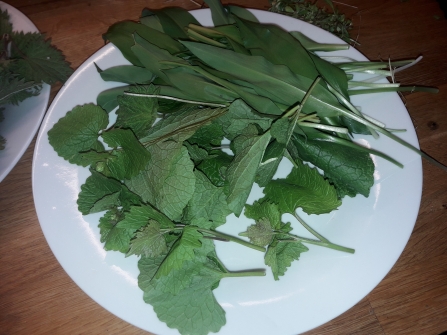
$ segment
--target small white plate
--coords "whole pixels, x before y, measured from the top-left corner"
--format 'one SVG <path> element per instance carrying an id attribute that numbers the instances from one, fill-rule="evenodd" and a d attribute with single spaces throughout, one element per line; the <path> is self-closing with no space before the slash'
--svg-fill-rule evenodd
<path id="1" fill-rule="evenodd" d="M 279 281 L 274 281 L 269 268 L 265 277 L 224 279 L 214 292 L 217 300 L 226 311 L 227 324 L 218 333 L 231 335 L 244 334 L 270 335 L 297 334 L 326 323 L 352 307 L 369 293 L 384 277 L 396 262 L 410 237 L 419 208 L 422 186 L 422 163 L 418 155 L 383 137 L 377 140 L 368 136 L 358 138 L 363 144 L 385 152 L 404 164 L 406 168 L 400 169 L 383 159 L 372 157 L 376 166 L 375 183 L 368 198 L 360 197 L 345 199 L 340 209 L 326 215 L 301 216 L 315 229 L 331 241 L 357 250 L 353 255 L 313 246 L 294 263 Z M 95 69 L 94 62 L 104 69 L 116 65 L 127 63 L 114 46 L 108 44 L 87 60 L 70 78 L 54 100 L 42 125 L 36 146 L 33 167 L 33 188 L 35 205 L 41 226 L 47 240 L 57 259 L 73 280 L 93 299 L 112 313 L 138 327 L 157 334 L 179 334 L 157 319 L 151 306 L 143 302 L 143 294 L 137 284 L 137 256 L 125 258 L 123 254 L 104 251 L 99 235 L 98 222 L 101 214 L 82 216 L 77 208 L 76 202 L 80 188 L 89 174 L 87 169 L 72 165 L 58 157 L 48 142 L 47 133 L 60 118 L 77 105 L 96 101 L 98 93 L 119 83 L 103 82 Z M 408 113 L 397 94 L 388 93 L 354 98 L 354 104 L 362 107 L 364 113 L 383 121 L 391 128 L 406 128 L 408 132 L 401 134 L 404 139 L 417 146 L 418 141 Z M 231 270 L 265 268 L 262 253 L 229 243 L 216 242 L 217 251 L 222 261 Z M 287 30 L 299 30 L 320 42 L 341 43 L 339 39 L 320 29 L 298 20 L 264 11 L 252 10 L 260 21 L 278 24 Z M 236 235 L 253 222 L 231 216 L 221 230 Z M 199 10 L 191 13 L 204 25 L 212 25 L 209 10 Z M 359 60 L 367 60 L 358 51 L 352 49 L 337 53 Z M 250 199 L 260 195 L 260 190 L 255 187 Z M 298 223 L 294 223 L 294 233 L 302 233 Z"/>
<path id="2" fill-rule="evenodd" d="M 0 182 L 4 179 L 17 163 L 28 147 L 38 130 L 47 109 L 50 93 L 50 85 L 44 84 L 40 93 L 38 96 L 28 98 L 22 102 L 18 106 L 10 105 L 5 105 L 3 112 L 4 119 L 0 124 L 0 135 L 7 140 L 4 150 L 0 150 Z M 22 13 L 13 7 L 1 1 L 0 6 L 1 10 L 7 10 L 10 16 L 14 31 L 33 32 L 39 32 L 35 25 Z"/>

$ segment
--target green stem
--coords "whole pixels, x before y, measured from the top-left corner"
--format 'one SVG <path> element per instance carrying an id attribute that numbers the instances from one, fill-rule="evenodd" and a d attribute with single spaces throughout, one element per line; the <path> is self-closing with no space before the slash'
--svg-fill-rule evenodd
<path id="1" fill-rule="evenodd" d="M 355 250 L 351 248 L 344 247 L 330 242 L 327 242 L 309 239 L 289 234 L 296 242 L 302 242 L 306 243 L 320 246 L 336 250 L 353 254 L 355 253 Z"/>
<path id="2" fill-rule="evenodd" d="M 198 231 L 211 235 L 224 240 L 237 243 L 255 250 L 265 252 L 265 248 L 251 243 L 228 234 L 222 233 L 217 231 L 200 228 L 199 227 Z"/>
<path id="3" fill-rule="evenodd" d="M 327 242 L 329 242 L 329 240 L 327 239 L 312 228 L 303 220 L 295 213 L 294 212 L 294 216 L 303 226 L 307 230 L 312 234 L 322 241 Z"/>
<path id="4" fill-rule="evenodd" d="M 233 272 L 229 272 L 222 276 L 225 277 L 240 277 L 259 276 L 265 276 L 265 270 L 258 270 L 256 271 L 249 271 Z"/>
<path id="5" fill-rule="evenodd" d="M 437 93 L 440 91 L 436 88 L 419 86 L 401 86 L 399 87 L 384 88 L 370 89 L 358 89 L 348 90 L 349 95 L 351 96 L 361 94 L 381 93 L 392 92 L 420 92 Z"/>

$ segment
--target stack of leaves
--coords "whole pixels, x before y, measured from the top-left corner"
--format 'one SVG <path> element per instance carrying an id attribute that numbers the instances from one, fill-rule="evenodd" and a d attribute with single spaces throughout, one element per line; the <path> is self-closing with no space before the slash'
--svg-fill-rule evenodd
<path id="1" fill-rule="evenodd" d="M 96 70 L 103 79 L 127 84 L 98 94 L 97 103 L 78 106 L 61 118 L 48 133 L 50 143 L 58 154 L 71 163 L 90 168 L 91 175 L 82 186 L 77 203 L 81 214 L 104 212 L 99 224 L 101 239 L 106 249 L 139 256 L 139 286 L 144 292 L 144 300 L 152 305 L 160 320 L 183 334 L 217 332 L 225 323 L 225 313 L 212 294 L 222 278 L 265 275 L 263 271 L 229 272 L 217 257 L 212 240 L 230 241 L 265 253 L 265 264 L 270 266 L 275 279 L 279 279 L 307 248 L 306 243 L 351 253 L 355 250 L 334 244 L 306 224 L 295 212 L 299 208 L 310 215 L 328 213 L 338 208 L 345 196 L 368 195 L 373 184 L 374 167 L 370 154 L 377 154 L 398 165 L 392 158 L 356 144 L 351 139 L 351 133 L 374 134 L 381 132 L 417 151 L 376 122 L 363 116 L 350 102 L 349 71 L 380 71 L 389 64 L 367 62 L 331 64 L 316 56 L 315 51 L 339 49 L 347 46 L 318 44 L 297 32 L 287 33 L 276 26 L 261 24 L 249 11 L 233 6 L 223 7 L 218 1 L 208 1 L 215 27 L 202 27 L 190 13 L 175 7 L 156 11 L 144 10 L 140 22 L 124 21 L 111 26 L 104 37 L 118 48 L 131 64 Z M 240 234 L 249 240 L 223 234 L 217 230 L 231 213 L 253 219 L 253 224 Z M 292 224 L 281 221 L 284 213 L 292 214 L 316 238 L 306 238 L 292 234 Z M 263 188 L 264 196 L 251 205 L 245 205 L 255 182 Z M 292 172 L 284 178 L 274 177 L 283 158 L 293 164 Z"/>
<path id="2" fill-rule="evenodd" d="M 0 10 L 0 106 L 10 104 L 17 105 L 27 98 L 39 95 L 43 82 L 52 85 L 58 81 L 63 82 L 71 75 L 72 71 L 60 51 L 51 46 L 51 44 L 41 33 L 34 33 L 14 32 L 8 12 Z"/>

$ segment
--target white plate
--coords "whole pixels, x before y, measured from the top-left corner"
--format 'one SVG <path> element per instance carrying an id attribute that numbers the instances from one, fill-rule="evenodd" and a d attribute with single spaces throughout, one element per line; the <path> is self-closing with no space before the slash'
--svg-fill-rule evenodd
<path id="1" fill-rule="evenodd" d="M 22 102 L 17 106 L 10 105 L 4 106 L 5 110 L 3 111 L 4 119 L 0 124 L 0 135 L 6 139 L 6 148 L 0 151 L 0 182 L 6 177 L 22 156 L 28 147 L 38 130 L 47 108 L 50 94 L 50 85 L 44 84 L 40 93 L 38 96 L 29 98 Z M 22 13 L 13 7 L 1 1 L 0 6 L 1 10 L 7 10 L 10 16 L 14 31 L 33 32 L 39 32 L 35 25 Z"/>
<path id="2" fill-rule="evenodd" d="M 373 158 L 376 166 L 375 184 L 368 199 L 361 196 L 345 199 L 340 209 L 328 215 L 303 217 L 321 234 L 335 243 L 357 249 L 353 255 L 313 246 L 288 271 L 280 281 L 274 281 L 269 269 L 266 277 L 224 279 L 214 292 L 218 301 L 226 311 L 227 323 L 218 334 L 251 334 L 266 335 L 297 334 L 321 325 L 343 313 L 367 295 L 384 277 L 395 263 L 407 243 L 415 222 L 421 198 L 422 176 L 421 158 L 384 137 L 377 141 L 367 137 L 359 141 L 389 154 L 405 165 L 403 170 L 380 158 Z M 105 252 L 100 241 L 98 222 L 100 215 L 83 216 L 77 211 L 76 200 L 80 187 L 89 174 L 88 170 L 70 164 L 58 157 L 48 142 L 47 133 L 57 121 L 76 105 L 95 101 L 98 93 L 117 84 L 103 82 L 94 67 L 94 61 L 102 68 L 127 63 L 113 45 L 107 45 L 87 60 L 68 81 L 53 102 L 43 123 L 35 150 L 33 169 L 33 187 L 36 209 L 45 237 L 58 260 L 73 280 L 95 301 L 122 319 L 143 329 L 159 334 L 179 334 L 158 320 L 151 307 L 143 302 L 142 293 L 137 285 L 137 257 L 126 258 L 118 252 Z M 392 93 L 353 99 L 354 103 L 361 106 L 366 114 L 385 121 L 388 127 L 409 129 L 401 137 L 417 146 L 417 138 L 409 116 L 398 95 Z M 216 242 L 218 255 L 230 270 L 265 268 L 262 254 L 234 244 Z M 262 22 L 273 22 L 287 29 L 300 30 L 317 41 L 340 42 L 338 38 L 316 27 L 294 19 L 255 9 L 254 13 Z M 222 230 L 235 235 L 244 230 L 251 221 L 230 217 Z M 209 10 L 201 10 L 192 12 L 204 25 L 211 25 Z M 340 53 L 362 61 L 367 59 L 354 49 Z M 295 232 L 300 233 L 299 225 L 295 224 Z"/>

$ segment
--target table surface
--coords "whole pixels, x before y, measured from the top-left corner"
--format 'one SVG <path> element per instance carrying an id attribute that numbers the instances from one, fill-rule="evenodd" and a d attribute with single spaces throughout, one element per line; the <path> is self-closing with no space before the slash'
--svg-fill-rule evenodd
<path id="1" fill-rule="evenodd" d="M 68 276 L 54 257 L 43 235 L 37 218 L 32 195 L 31 177 L 32 159 L 35 144 L 34 140 L 14 169 L 0 184 L 0 334 L 148 334 L 111 314 L 87 296 Z M 305 334 L 414 334 L 437 335 L 447 330 L 447 173 L 423 161 L 423 189 L 422 200 L 415 228 L 405 249 L 396 264 L 384 279 L 370 294 L 349 310 L 335 319 Z M 338 9 L 352 19 L 355 26 L 350 35 L 360 43 L 356 48 L 370 59 L 399 59 L 423 55 L 424 59 L 420 64 L 398 75 L 397 80 L 404 84 L 416 84 L 439 87 L 439 94 L 415 93 L 402 96 L 417 132 L 422 150 L 447 165 L 447 22 L 437 2 L 433 0 L 378 0 L 374 1 L 344 0 L 337 4 Z M 10 0 L 8 3 L 26 14 L 42 32 L 52 39 L 52 43 L 64 53 L 74 70 L 103 45 L 102 35 L 113 22 L 127 19 L 137 19 L 143 7 L 158 8 L 169 6 L 197 9 L 202 1 L 160 0 Z M 235 0 L 230 3 L 253 8 L 269 9 L 268 0 Z M 51 100 L 61 86 L 57 85 L 52 88 Z"/>

